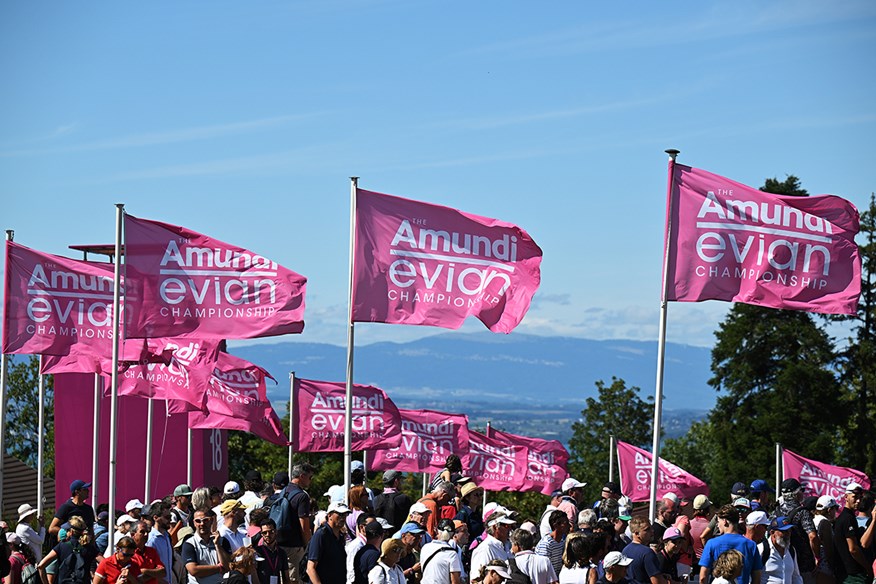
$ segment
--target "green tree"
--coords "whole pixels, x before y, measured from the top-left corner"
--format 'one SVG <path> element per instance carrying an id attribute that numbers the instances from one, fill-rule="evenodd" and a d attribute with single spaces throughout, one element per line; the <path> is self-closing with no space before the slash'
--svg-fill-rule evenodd
<path id="1" fill-rule="evenodd" d="M 709 429 L 698 427 L 685 441 L 672 446 L 690 453 L 695 450 L 709 453 L 711 460 L 703 462 L 705 469 L 689 468 L 691 472 L 704 472 L 710 477 L 714 495 L 721 497 L 734 482 L 774 476 L 774 443 L 778 442 L 804 455 L 823 460 L 832 460 L 840 421 L 837 408 L 841 395 L 839 383 L 834 371 L 834 348 L 830 338 L 809 313 L 757 307 L 740 303 L 733 306 L 716 333 L 717 342 L 712 351 L 712 379 L 708 382 L 721 394 L 708 418 Z M 762 190 L 779 194 L 807 196 L 798 178 L 792 175 L 782 181 L 768 178 Z"/>
<path id="2" fill-rule="evenodd" d="M 32 468 L 36 468 L 38 455 L 38 404 L 39 358 L 34 355 L 23 357 L 10 357 L 7 381 L 7 399 L 5 443 L 7 453 L 17 458 Z M 49 374 L 45 379 L 45 429 L 44 470 L 47 477 L 54 477 L 54 427 L 53 378 Z"/>
<path id="3" fill-rule="evenodd" d="M 861 226 L 859 238 L 864 240 L 858 245 L 862 261 L 862 285 L 857 314 L 853 316 L 834 316 L 830 320 L 851 323 L 851 336 L 838 354 L 839 365 L 844 392 L 842 407 L 845 420 L 841 427 L 842 439 L 839 446 L 839 457 L 846 465 L 862 470 L 871 476 L 876 474 L 876 401 L 873 396 L 876 391 L 876 198 L 871 194 L 869 206 L 861 215 Z"/>
<path id="4" fill-rule="evenodd" d="M 608 478 L 610 436 L 614 435 L 616 439 L 644 448 L 650 444 L 652 433 L 653 398 L 649 396 L 644 400 L 639 397 L 639 388 L 634 386 L 628 387 L 623 379 L 612 377 L 611 385 L 606 386 L 605 381 L 597 380 L 598 398 L 587 398 L 585 407 L 581 413 L 581 420 L 572 425 L 573 435 L 569 441 L 570 451 L 569 472 L 575 478 L 588 484 L 585 493 L 588 500 L 595 500 L 599 495 L 602 486 Z"/>

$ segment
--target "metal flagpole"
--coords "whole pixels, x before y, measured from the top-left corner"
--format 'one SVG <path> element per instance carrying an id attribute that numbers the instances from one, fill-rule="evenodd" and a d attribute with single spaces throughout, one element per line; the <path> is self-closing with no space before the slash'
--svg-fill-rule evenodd
<path id="1" fill-rule="evenodd" d="M 100 422 L 101 402 L 103 385 L 100 374 L 95 374 L 94 382 L 93 433 L 92 456 L 92 478 L 91 495 L 93 503 L 98 501 L 99 474 L 100 434 Z"/>
<path id="2" fill-rule="evenodd" d="M 349 278 L 348 332 L 346 378 L 345 411 L 344 458 L 344 501 L 348 503 L 352 457 L 352 400 L 353 378 L 354 334 L 354 325 L 352 317 L 353 298 L 355 238 L 356 208 L 356 197 L 359 177 L 350 177 L 351 185 L 350 241 Z"/>
<path id="3" fill-rule="evenodd" d="M 609 482 L 614 482 L 615 452 L 616 454 L 616 440 L 614 435 L 610 435 L 609 448 L 609 467 L 608 478 Z"/>
<path id="4" fill-rule="evenodd" d="M 186 482 L 190 487 L 192 483 L 192 474 L 193 458 L 192 454 L 193 444 L 193 439 L 192 430 L 190 427 L 187 427 L 187 463 Z M 188 426 L 188 415 L 186 414 L 187 425 Z"/>
<path id="5" fill-rule="evenodd" d="M 670 283 L 667 273 L 669 264 L 672 227 L 671 221 L 673 205 L 672 188 L 675 160 L 680 151 L 673 149 L 669 149 L 665 151 L 670 156 L 668 175 L 668 202 L 666 224 L 666 239 L 664 253 L 663 278 L 663 287 L 661 296 L 656 380 L 653 429 L 652 454 L 652 469 L 651 473 L 649 518 L 652 523 L 655 519 L 656 509 L 656 498 L 659 476 L 658 472 L 659 464 L 664 372 L 666 323 L 667 319 L 667 300 Z"/>
<path id="6" fill-rule="evenodd" d="M 782 480 L 783 474 L 782 453 L 783 449 L 781 444 L 777 442 L 775 445 L 776 447 L 776 464 L 775 485 L 776 493 L 782 493 L 780 488 Z"/>
<path id="7" fill-rule="evenodd" d="M 484 510 L 487 504 L 487 490 L 488 489 L 484 488 L 483 493 L 483 504 L 481 510 L 482 515 Z M 486 425 L 485 434 L 489 439 L 490 436 L 491 426 L 491 422 L 488 420 Z"/>
<path id="8" fill-rule="evenodd" d="M 45 375 L 40 372 L 38 378 L 38 437 L 37 470 L 37 504 L 38 516 L 42 516 L 43 512 L 44 478 L 44 469 L 45 463 L 44 459 L 45 443 Z M 40 370 L 42 370 L 43 360 L 43 356 L 39 355 L 39 362 Z"/>
<path id="9" fill-rule="evenodd" d="M 429 472 L 424 472 L 423 474 L 422 489 L 422 495 L 424 498 L 427 493 L 428 473 Z"/>
<path id="10" fill-rule="evenodd" d="M 146 446 L 145 477 L 144 501 L 147 505 L 151 500 L 152 459 L 153 420 L 153 400 L 147 398 L 147 423 Z"/>
<path id="11" fill-rule="evenodd" d="M 294 436 L 293 432 L 294 412 L 294 398 L 295 376 L 295 371 L 290 372 L 290 389 L 289 412 L 289 429 L 288 440 L 289 438 L 287 472 L 290 477 L 292 473 L 294 446 Z"/>
<path id="12" fill-rule="evenodd" d="M 3 464 L 5 459 L 6 449 L 5 440 L 7 401 L 7 385 L 8 363 L 8 357 L 4 352 L 0 357 L 0 475 L 4 475 L 3 470 Z M 0 478 L 0 510 L 4 509 L 3 488 L 3 480 Z M 14 230 L 6 230 L 6 242 L 14 241 Z M 8 272 L 9 267 L 5 266 Z"/>
<path id="13" fill-rule="evenodd" d="M 115 526 L 117 456 L 118 398 L 118 376 L 121 293 L 121 284 L 122 231 L 124 212 L 124 204 L 116 204 L 116 232 L 114 262 L 113 319 L 112 363 L 111 380 L 110 423 L 108 494 L 108 525 Z M 113 543 L 111 537 L 106 555 L 112 554 Z"/>

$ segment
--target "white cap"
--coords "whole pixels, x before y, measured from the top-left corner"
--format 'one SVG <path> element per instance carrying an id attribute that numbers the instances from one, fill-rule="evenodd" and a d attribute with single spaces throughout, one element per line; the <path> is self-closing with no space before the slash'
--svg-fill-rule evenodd
<path id="1" fill-rule="evenodd" d="M 863 486 L 858 483 L 854 481 L 852 481 L 847 485 L 845 493 L 852 493 L 859 490 L 863 491 Z"/>
<path id="2" fill-rule="evenodd" d="M 578 488 L 582 488 L 586 486 L 586 483 L 581 482 L 571 477 L 564 480 L 560 489 L 565 493 L 571 489 Z"/>
<path id="3" fill-rule="evenodd" d="M 324 495 L 330 498 L 330 503 L 336 503 L 343 502 L 345 493 L 344 491 L 344 487 L 340 485 L 332 485 L 327 491 Z"/>
<path id="4" fill-rule="evenodd" d="M 431 511 L 426 505 L 418 501 L 411 506 L 409 510 L 409 514 L 417 513 L 421 514 L 430 513 Z"/>
<path id="5" fill-rule="evenodd" d="M 120 526 L 126 523 L 134 522 L 137 521 L 136 519 L 126 513 L 126 514 L 121 515 L 116 521 L 116 526 Z"/>
<path id="6" fill-rule="evenodd" d="M 753 511 L 747 515 L 745 521 L 747 525 L 753 527 L 759 525 L 769 525 L 770 521 L 767 515 L 764 511 Z"/>
<path id="7" fill-rule="evenodd" d="M 135 509 L 141 510 L 144 505 L 139 499 L 132 499 L 127 502 L 125 506 L 125 512 L 129 512 Z"/>
<path id="8" fill-rule="evenodd" d="M 827 495 L 823 495 L 818 498 L 816 505 L 816 510 L 824 510 L 828 509 L 832 507 L 838 507 L 838 504 L 834 497 Z"/>
<path id="9" fill-rule="evenodd" d="M 632 559 L 617 551 L 612 551 L 605 555 L 603 559 L 603 568 L 609 568 L 617 565 L 628 566 L 634 561 Z"/>
<path id="10" fill-rule="evenodd" d="M 327 514 L 333 513 L 337 513 L 342 514 L 350 513 L 352 511 L 343 503 L 332 503 L 327 510 Z"/>
<path id="11" fill-rule="evenodd" d="M 515 520 L 506 515 L 502 513 L 494 513 L 486 524 L 489 526 L 500 524 L 512 525 L 517 523 Z"/>
<path id="12" fill-rule="evenodd" d="M 392 529 L 394 526 L 390 523 L 384 518 L 379 516 L 376 518 L 378 522 L 384 530 Z"/>
<path id="13" fill-rule="evenodd" d="M 226 495 L 233 495 L 240 492 L 241 489 L 239 484 L 234 481 L 229 481 L 224 484 L 223 493 Z"/>

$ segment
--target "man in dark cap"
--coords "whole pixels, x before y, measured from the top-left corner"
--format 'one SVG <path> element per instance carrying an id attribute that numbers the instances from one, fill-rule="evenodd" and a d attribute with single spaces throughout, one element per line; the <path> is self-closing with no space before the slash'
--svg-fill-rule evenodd
<path id="1" fill-rule="evenodd" d="M 402 473 L 396 470 L 389 470 L 384 472 L 382 480 L 384 486 L 384 490 L 374 498 L 374 507 L 375 515 L 383 518 L 393 525 L 400 526 L 404 524 L 407 517 L 408 511 L 413 503 L 410 497 L 401 492 L 401 487 Z"/>
<path id="2" fill-rule="evenodd" d="M 776 511 L 777 515 L 786 517 L 788 522 L 794 526 L 790 531 L 791 543 L 795 550 L 800 573 L 805 584 L 814 584 L 815 580 L 816 561 L 821 547 L 812 513 L 802 505 L 802 485 L 796 478 L 789 478 L 782 482 L 780 487 L 781 499 Z"/>
<path id="3" fill-rule="evenodd" d="M 770 493 L 775 493 L 774 489 L 770 487 L 766 480 L 758 479 L 752 482 L 750 486 L 750 496 L 749 498 L 753 511 L 761 510 L 762 511 L 769 512 L 769 505 Z"/>
<path id="4" fill-rule="evenodd" d="M 71 498 L 64 502 L 57 510 L 49 528 L 49 534 L 57 537 L 61 527 L 64 523 L 68 522 L 71 517 L 76 516 L 81 517 L 87 526 L 87 529 L 92 529 L 95 522 L 95 514 L 93 508 L 85 502 L 89 496 L 91 483 L 86 482 L 82 480 L 74 480 L 70 486 Z"/>

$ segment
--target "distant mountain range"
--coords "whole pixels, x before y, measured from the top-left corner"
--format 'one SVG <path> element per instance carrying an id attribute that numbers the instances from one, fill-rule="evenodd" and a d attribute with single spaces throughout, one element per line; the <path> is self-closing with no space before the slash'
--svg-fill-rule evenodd
<path id="1" fill-rule="evenodd" d="M 381 342 L 355 348 L 354 373 L 355 383 L 375 385 L 385 390 L 400 408 L 426 408 L 468 414 L 473 427 L 483 427 L 488 420 L 504 430 L 535 436 L 554 437 L 566 442 L 571 434 L 570 425 L 578 418 L 587 398 L 597 396 L 595 382 L 601 379 L 610 384 L 612 376 L 623 378 L 629 385 L 640 386 L 642 399 L 654 394 L 657 343 L 625 340 L 592 340 L 575 338 L 534 336 L 522 334 L 500 335 L 485 333 L 448 333 L 403 343 Z M 335 345 L 295 341 L 234 346 L 229 351 L 267 369 L 279 382 L 268 387 L 269 397 L 282 416 L 289 397 L 288 373 L 306 378 L 330 381 L 344 381 L 347 349 Z M 664 426 L 667 438 L 685 433 L 691 422 L 702 418 L 715 403 L 716 392 L 706 384 L 710 376 L 710 349 L 671 343 L 667 345 L 664 390 Z"/>

